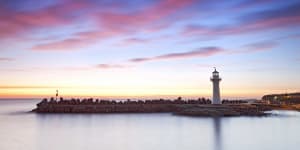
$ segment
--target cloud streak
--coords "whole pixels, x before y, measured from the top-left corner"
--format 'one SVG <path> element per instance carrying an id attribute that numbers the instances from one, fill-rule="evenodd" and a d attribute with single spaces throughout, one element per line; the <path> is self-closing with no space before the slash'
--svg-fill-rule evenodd
<path id="1" fill-rule="evenodd" d="M 207 57 L 212 56 L 223 52 L 225 51 L 221 48 L 217 47 L 203 47 L 205 48 L 200 48 L 196 50 L 186 52 L 176 53 L 172 53 L 156 56 L 152 57 L 136 58 L 130 59 L 129 62 L 135 62 L 135 63 L 151 61 L 160 60 L 178 59 L 188 58 L 201 57 Z"/>
<path id="2" fill-rule="evenodd" d="M 123 45 L 127 45 L 140 44 L 145 44 L 151 41 L 150 39 L 135 38 L 128 38 L 124 40 L 119 44 Z"/>
<path id="3" fill-rule="evenodd" d="M 247 44 L 242 46 L 241 49 L 243 50 L 226 50 L 220 47 L 213 46 L 209 47 L 204 47 L 196 49 L 196 50 L 184 52 L 172 53 L 165 54 L 151 57 L 143 57 L 133 58 L 126 61 L 126 63 L 122 64 L 99 64 L 98 63 L 97 68 L 104 69 L 116 69 L 127 68 L 128 66 L 123 64 L 134 63 L 142 63 L 154 61 L 173 60 L 180 59 L 199 58 L 203 58 L 217 55 L 222 54 L 226 55 L 231 54 L 238 54 L 251 53 L 270 50 L 274 48 L 279 45 L 277 42 L 273 41 L 261 41 L 263 42 L 259 42 Z"/>
<path id="4" fill-rule="evenodd" d="M 300 25 L 300 2 L 292 5 L 275 9 L 270 10 L 266 10 L 258 12 L 250 13 L 239 17 L 237 20 L 238 23 L 232 25 L 214 26 L 194 25 L 190 25 L 186 26 L 182 33 L 183 35 L 187 36 L 191 36 L 214 37 L 227 36 L 236 35 L 247 34 L 260 31 L 276 29 L 280 29 L 288 27 L 296 27 Z"/>
<path id="5" fill-rule="evenodd" d="M 45 29 L 64 26 L 76 22 L 77 18 L 74 12 L 79 11 L 85 7 L 87 7 L 85 3 L 65 1 L 42 9 L 40 9 L 29 11 L 18 11 L 4 6 L 0 6 L 0 39 L 12 38 L 16 37 L 30 34 L 30 31 L 46 28 Z"/>
<path id="6" fill-rule="evenodd" d="M 251 8 L 251 7 L 263 5 L 268 4 L 279 0 L 245 0 L 238 3 L 238 4 L 233 7 L 233 9 L 239 10 L 244 9 Z"/>
<path id="7" fill-rule="evenodd" d="M 250 52 L 263 51 L 270 50 L 278 46 L 280 44 L 274 41 L 264 41 L 262 42 L 258 42 L 245 45 L 244 46 L 247 50 L 244 51 L 246 52 Z"/>
<path id="8" fill-rule="evenodd" d="M 31 50 L 40 51 L 72 51 L 80 48 L 84 46 L 85 46 L 86 43 L 81 40 L 73 38 L 72 39 L 70 38 L 71 39 L 67 39 L 60 41 L 53 42 L 49 43 L 39 44 L 32 47 Z"/>
<path id="9" fill-rule="evenodd" d="M 0 57 L 0 61 L 6 61 L 4 62 L 9 61 L 14 61 L 16 59 L 5 57 Z"/>
<path id="10" fill-rule="evenodd" d="M 101 69 L 119 69 L 128 68 L 129 66 L 118 64 L 98 64 L 97 63 L 96 68 Z"/>
<path id="11" fill-rule="evenodd" d="M 32 31 L 43 29 L 54 29 L 84 22 L 90 22 L 94 28 L 87 29 L 85 32 L 79 31 L 72 32 L 72 34 L 61 40 L 53 39 L 46 43 L 36 43 L 29 49 L 37 51 L 69 51 L 78 49 L 85 47 L 103 40 L 116 37 L 121 38 L 125 37 L 122 44 L 127 45 L 141 43 L 147 43 L 153 39 L 132 38 L 131 35 L 141 33 L 152 33 L 168 29 L 178 22 L 191 19 L 198 11 L 191 10 L 196 6 L 201 8 L 200 12 L 205 13 L 202 9 L 199 4 L 208 5 L 215 5 L 215 2 L 191 0 L 177 1 L 179 0 L 163 0 L 150 2 L 135 6 L 131 4 L 126 4 L 120 1 L 110 2 L 104 5 L 104 2 L 86 1 L 72 1 L 66 0 L 56 4 L 30 11 L 18 11 L 5 6 L 0 6 L 0 40 L 11 37 L 18 37 L 21 35 L 30 35 Z M 198 24 L 184 24 L 184 29 L 180 34 L 187 37 L 194 36 L 212 39 L 216 37 L 246 34 L 250 34 L 254 32 L 300 25 L 300 3 L 294 3 L 293 5 L 261 11 L 248 13 L 242 16 L 236 17 L 235 24 L 209 26 Z M 250 1 L 246 0 L 241 3 L 239 7 L 247 6 L 251 7 L 269 3 L 269 1 L 259 1 L 261 0 Z M 139 8 L 133 10 L 133 6 Z M 96 3 L 101 3 L 101 5 L 96 5 Z"/>
<path id="12" fill-rule="evenodd" d="M 60 50 L 71 49 L 88 45 L 94 43 L 99 40 L 106 39 L 118 36 L 118 37 L 136 33 L 148 31 L 152 32 L 162 30 L 169 27 L 173 23 L 178 21 L 178 19 L 167 19 L 171 16 L 180 12 L 180 10 L 187 8 L 197 1 L 191 0 L 180 1 L 174 0 L 161 0 L 163 1 L 158 1 L 142 9 L 135 11 L 120 11 L 124 8 L 119 8 L 118 7 L 119 11 L 115 11 L 108 10 L 102 11 L 96 11 L 83 15 L 87 18 L 94 22 L 98 28 L 92 31 L 82 32 L 76 33 L 69 38 L 59 41 L 52 42 L 43 44 L 39 44 L 30 48 L 33 50 Z M 144 42 L 147 41 L 138 39 L 131 38 L 124 40 L 128 44 Z M 114 5 L 112 6 L 106 6 L 109 7 L 117 7 Z"/>
<path id="13" fill-rule="evenodd" d="M 280 44 L 276 41 L 258 41 L 260 42 L 256 42 L 243 45 L 240 48 L 232 50 L 228 50 L 223 54 L 244 54 L 260 52 L 273 50 L 275 48 Z"/>

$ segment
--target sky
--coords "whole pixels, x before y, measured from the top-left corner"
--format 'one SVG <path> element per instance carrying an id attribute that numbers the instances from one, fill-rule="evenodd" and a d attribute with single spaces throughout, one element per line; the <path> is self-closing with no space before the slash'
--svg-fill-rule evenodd
<path id="1" fill-rule="evenodd" d="M 210 98 L 212 94 L 212 84 L 209 79 L 215 66 L 219 72 L 222 79 L 220 86 L 222 99 L 261 98 L 264 94 L 294 92 L 300 92 L 300 82 L 299 78 L 300 68 L 300 1 L 294 0 L 241 0 L 231 1 L 209 0 L 116 0 L 42 0 L 0 0 L 0 98 L 38 98 L 54 96 L 57 88 L 60 96 L 67 97 L 135 98 L 174 98 L 180 96 L 187 98 L 205 97 Z"/>

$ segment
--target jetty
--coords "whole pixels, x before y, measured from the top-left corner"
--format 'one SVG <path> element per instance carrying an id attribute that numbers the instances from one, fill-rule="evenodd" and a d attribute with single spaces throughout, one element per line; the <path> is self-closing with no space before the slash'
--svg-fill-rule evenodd
<path id="1" fill-rule="evenodd" d="M 187 105 L 200 104 L 204 105 L 207 104 L 211 104 L 210 100 L 203 98 L 196 100 L 189 100 L 185 101 L 180 98 L 173 100 L 166 100 L 162 99 L 154 100 L 137 100 L 135 101 L 128 99 L 124 101 L 108 100 L 97 100 L 99 99 L 93 100 L 92 98 L 86 99 L 81 99 L 83 100 L 77 99 L 65 100 L 61 98 L 58 102 L 52 98 L 48 102 L 46 98 L 37 104 L 37 108 L 32 111 L 40 113 L 144 113 L 167 112 L 171 112 L 175 110 L 177 105 Z"/>
<path id="2" fill-rule="evenodd" d="M 203 98 L 200 98 L 196 100 L 184 100 L 180 97 L 174 100 L 166 100 L 162 99 L 154 100 L 139 100 L 135 101 L 129 100 L 124 101 L 106 100 L 83 99 L 84 100 L 77 99 L 63 100 L 62 98 L 56 102 L 53 98 L 49 100 L 45 99 L 38 103 L 36 108 L 31 111 L 39 113 L 172 113 L 178 115 L 201 116 L 258 116 L 267 115 L 263 112 L 277 108 L 273 105 L 261 104 L 249 104 L 244 101 L 223 101 L 223 104 L 211 104 L 211 100 Z"/>

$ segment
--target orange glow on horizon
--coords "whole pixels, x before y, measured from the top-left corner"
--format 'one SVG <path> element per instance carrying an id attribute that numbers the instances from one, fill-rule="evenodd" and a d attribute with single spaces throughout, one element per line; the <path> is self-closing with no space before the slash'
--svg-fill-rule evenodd
<path id="1" fill-rule="evenodd" d="M 145 88 L 135 89 L 133 88 L 129 89 L 125 89 L 121 88 L 117 89 L 89 88 L 68 88 L 59 88 L 59 97 L 70 98 L 86 98 L 90 97 L 99 98 L 119 98 L 123 99 L 130 98 L 144 98 L 142 99 L 151 98 L 172 98 L 170 99 L 176 98 L 180 96 L 184 98 L 195 98 L 202 97 L 211 98 L 211 89 L 194 89 L 196 88 L 184 89 L 177 88 L 169 89 L 157 89 Z M 4 88 L 2 86 L 0 93 L 0 98 L 45 98 L 54 97 L 55 95 L 56 88 L 50 87 L 46 88 L 42 88 L 32 87 L 34 88 L 26 87 Z M 232 89 L 221 90 L 221 95 L 222 99 L 244 99 L 253 98 L 260 99 L 264 94 L 275 93 L 281 92 L 278 90 L 263 91 L 261 90 L 250 90 L 238 89 L 240 90 Z"/>

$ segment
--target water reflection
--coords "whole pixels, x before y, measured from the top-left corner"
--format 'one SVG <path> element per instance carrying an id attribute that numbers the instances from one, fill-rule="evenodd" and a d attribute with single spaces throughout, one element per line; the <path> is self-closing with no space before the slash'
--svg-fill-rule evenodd
<path id="1" fill-rule="evenodd" d="M 222 150 L 222 137 L 221 132 L 222 134 L 221 128 L 222 130 L 221 125 L 221 121 L 222 121 L 220 117 L 215 117 L 214 119 L 213 117 L 213 122 L 214 130 L 213 128 L 214 140 L 213 138 L 214 142 L 214 150 Z"/>
<path id="2" fill-rule="evenodd" d="M 270 112 L 275 115 L 264 117 L 227 117 L 223 118 L 195 117 L 176 116 L 171 114 L 47 114 L 21 113 L 32 109 L 36 102 L 25 103 L 13 102 L 10 105 L 6 102 L 0 103 L 0 149 L 18 150 L 21 149 L 35 150 L 66 149 L 78 150 L 85 149 L 93 150 L 104 149 L 117 150 L 121 149 L 128 150 L 151 150 L 155 149 L 160 150 L 186 149 L 191 150 L 241 150 L 251 150 L 255 149 L 260 150 L 266 149 L 279 150 L 285 149 L 292 150 L 298 150 L 300 141 L 299 135 L 300 113 L 292 111 L 280 111 Z"/>

